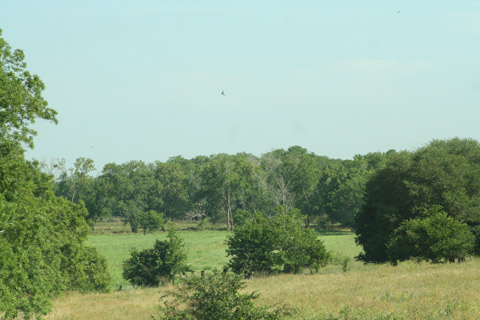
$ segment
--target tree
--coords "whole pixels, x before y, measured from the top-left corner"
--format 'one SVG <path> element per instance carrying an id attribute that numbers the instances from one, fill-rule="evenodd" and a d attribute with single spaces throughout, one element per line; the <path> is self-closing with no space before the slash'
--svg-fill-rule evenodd
<path id="1" fill-rule="evenodd" d="M 19 50 L 12 51 L 5 40 L 0 37 L 0 314 L 5 318 L 10 319 L 20 316 L 26 319 L 48 313 L 53 298 L 65 290 L 108 290 L 109 280 L 105 262 L 93 248 L 89 248 L 84 245 L 89 229 L 85 221 L 86 211 L 82 204 L 74 204 L 67 200 L 54 195 L 52 188 L 53 183 L 52 176 L 41 172 L 38 162 L 25 161 L 23 143 L 33 148 L 33 137 L 36 133 L 30 126 L 38 118 L 56 122 L 55 111 L 47 107 L 47 103 L 40 94 L 45 87 L 38 76 L 30 74 L 26 69 L 23 52 Z"/>
<path id="2" fill-rule="evenodd" d="M 139 224 L 142 229 L 145 235 L 147 231 L 148 230 L 152 231 L 157 230 L 163 227 L 165 222 L 164 219 L 164 215 L 157 212 L 153 210 L 148 210 L 150 211 L 145 211 L 140 214 L 139 217 Z"/>
<path id="3" fill-rule="evenodd" d="M 356 155 L 353 160 L 330 160 L 326 166 L 322 171 L 315 191 L 316 195 L 314 200 L 316 213 L 314 215 L 320 216 L 324 213 L 332 223 L 339 223 L 344 226 L 352 227 L 356 216 L 364 204 L 364 197 L 366 184 L 371 175 L 384 165 L 385 154 L 377 153 L 370 153 L 364 156 L 360 155 Z"/>
<path id="4" fill-rule="evenodd" d="M 92 226 L 100 218 L 102 213 L 97 204 L 96 181 L 90 174 L 96 170 L 92 159 L 81 157 L 76 159 L 74 166 L 67 171 L 65 167 L 65 160 L 53 166 L 60 168 L 60 175 L 56 184 L 56 194 L 76 203 L 83 201 L 89 213 L 88 219 Z"/>
<path id="5" fill-rule="evenodd" d="M 443 261 L 448 261 L 452 262 L 456 259 L 460 261 L 464 260 L 466 256 L 472 254 L 475 238 L 467 225 L 458 221 L 454 218 L 448 216 L 446 212 L 442 211 L 440 207 L 432 207 L 431 209 L 425 210 L 422 217 L 406 220 L 396 229 L 387 245 L 387 253 L 390 262 L 394 264 L 398 261 L 402 261 L 410 259 L 424 260 L 436 263 Z"/>
<path id="6" fill-rule="evenodd" d="M 170 162 L 164 163 L 156 161 L 154 165 L 154 178 L 158 183 L 158 185 L 162 187 L 158 189 L 160 199 L 159 206 L 155 209 L 165 213 L 165 216 L 172 219 L 175 218 L 180 219 L 184 218 L 185 213 L 187 210 L 188 197 L 186 185 L 187 185 L 187 178 L 180 165 Z"/>
<path id="7" fill-rule="evenodd" d="M 300 220 L 293 211 L 290 215 L 278 215 L 272 218 L 267 218 L 258 212 L 254 218 L 248 221 L 242 226 L 235 229 L 233 235 L 227 239 L 227 254 L 231 257 L 229 265 L 233 272 L 244 275 L 248 277 L 255 273 L 298 273 L 308 267 L 312 271 L 318 271 L 319 267 L 324 266 L 329 256 L 322 242 L 312 229 L 303 228 Z"/>
<path id="8" fill-rule="evenodd" d="M 24 160 L 23 152 L 17 143 L 12 144 L 5 142 L 0 144 L 0 152 L 2 156 L 0 160 L 0 286 L 0 310 L 5 311 L 7 318 L 14 318 L 21 312 L 25 318 L 40 314 L 45 314 L 50 310 L 52 298 L 65 290 L 89 291 L 94 290 L 108 291 L 110 278 L 106 269 L 106 262 L 94 249 L 83 246 L 89 230 L 85 220 L 87 213 L 84 206 L 80 204 L 73 204 L 69 201 L 55 196 L 51 190 L 52 182 L 51 177 L 41 172 L 35 162 L 31 163 Z"/>
<path id="9" fill-rule="evenodd" d="M 256 167 L 242 155 L 231 156 L 223 155 L 219 155 L 200 168 L 201 186 L 197 195 L 197 199 L 205 199 L 207 204 L 207 215 L 214 220 L 226 220 L 228 231 L 232 230 L 234 226 L 233 212 L 237 209 L 249 209 L 255 206 L 255 198 L 254 194 L 257 189 Z"/>
<path id="10" fill-rule="evenodd" d="M 114 216 L 122 217 L 126 223 L 130 224 L 132 232 L 137 232 L 140 225 L 140 217 L 150 210 L 158 211 L 159 204 L 161 200 L 159 193 L 161 186 L 153 177 L 153 170 L 150 166 L 141 161 L 132 161 L 119 165 L 112 163 L 105 165 L 101 175 L 97 182 L 102 188 L 97 189 L 102 193 L 97 201 L 103 204 L 103 210 L 108 210 L 108 213 Z"/>
<path id="11" fill-rule="evenodd" d="M 268 176 L 269 194 L 273 202 L 272 210 L 281 205 L 285 210 L 285 214 L 288 214 L 290 209 L 298 208 L 306 218 L 307 227 L 308 226 L 315 211 L 315 190 L 319 177 L 322 162 L 314 154 L 310 153 L 305 149 L 298 146 L 293 146 L 286 151 L 282 149 L 276 150 L 268 154 L 262 156 L 262 165 Z"/>
<path id="12" fill-rule="evenodd" d="M 424 211 L 436 206 L 441 206 L 448 216 L 468 225 L 474 235 L 480 223 L 480 146 L 476 140 L 454 138 L 446 141 L 436 140 L 412 153 L 408 152 L 388 152 L 385 167 L 377 171 L 367 184 L 365 204 L 355 220 L 355 230 L 357 234 L 357 242 L 363 246 L 364 254 L 360 257 L 367 261 L 379 262 L 388 261 L 387 246 L 394 232 L 405 220 L 419 218 Z"/>
<path id="13" fill-rule="evenodd" d="M 33 137 L 38 133 L 30 127 L 37 118 L 57 122 L 55 109 L 47 108 L 48 104 L 41 94 L 45 87 L 44 83 L 40 80 L 39 76 L 32 74 L 26 69 L 27 65 L 24 60 L 25 56 L 22 50 L 17 49 L 13 51 L 6 41 L 2 37 L 2 31 L 0 28 L 0 136 L 2 140 L 6 140 L 26 143 L 33 148 Z"/>
<path id="14" fill-rule="evenodd" d="M 174 282 L 176 276 L 185 274 L 190 271 L 190 267 L 186 263 L 187 256 L 184 250 L 183 240 L 179 237 L 173 225 L 169 226 L 168 240 L 164 241 L 156 240 L 153 248 L 140 251 L 136 250 L 132 250 L 130 258 L 123 263 L 123 277 L 134 285 L 140 286 L 155 287 L 170 281 Z"/>

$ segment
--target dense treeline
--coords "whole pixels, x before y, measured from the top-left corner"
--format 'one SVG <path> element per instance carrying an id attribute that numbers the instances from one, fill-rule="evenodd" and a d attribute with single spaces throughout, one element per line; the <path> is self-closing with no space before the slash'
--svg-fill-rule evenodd
<path id="1" fill-rule="evenodd" d="M 433 262 L 459 260 L 470 254 L 478 254 L 480 249 L 480 145 L 476 140 L 455 138 L 450 140 L 434 140 L 429 144 L 412 152 L 406 151 L 356 155 L 353 160 L 341 160 L 318 156 L 298 146 L 271 151 L 259 157 L 249 154 L 200 156 L 190 160 L 175 156 L 166 162 L 145 163 L 137 160 L 122 164 L 107 164 L 96 178 L 88 174 L 94 169 L 92 160 L 79 158 L 71 170 L 62 170 L 56 185 L 57 194 L 77 202 L 85 202 L 91 222 L 113 216 L 122 217 L 136 231 L 153 212 L 161 213 L 168 219 L 205 219 L 225 223 L 229 230 L 254 217 L 256 211 L 270 218 L 280 213 L 300 213 L 306 225 L 321 228 L 334 224 L 353 228 L 357 234 L 357 242 L 363 246 L 365 252 L 359 257 L 367 261 L 378 262 L 403 260 L 412 258 L 429 260 Z"/>
<path id="2" fill-rule="evenodd" d="M 88 210 L 91 223 L 110 217 L 121 217 L 129 224 L 135 233 L 138 229 L 145 212 L 155 211 L 162 214 L 168 219 L 208 219 L 213 222 L 224 222 L 229 230 L 256 212 L 262 212 L 267 216 L 298 210 L 304 215 L 306 224 L 323 227 L 333 223 L 351 227 L 356 214 L 362 206 L 365 186 L 370 176 L 385 163 L 386 154 L 378 153 L 357 156 L 352 160 L 339 160 L 313 154 L 297 145 L 286 150 L 275 150 L 259 157 L 244 153 L 234 155 L 220 154 L 189 159 L 174 157 L 165 162 L 145 163 L 141 161 L 132 161 L 122 164 L 108 163 L 95 178 L 90 174 L 95 169 L 92 159 L 79 158 L 71 169 L 67 170 L 62 162 L 55 165 L 59 171 L 56 187 L 56 194 L 78 203 L 84 202 Z"/>

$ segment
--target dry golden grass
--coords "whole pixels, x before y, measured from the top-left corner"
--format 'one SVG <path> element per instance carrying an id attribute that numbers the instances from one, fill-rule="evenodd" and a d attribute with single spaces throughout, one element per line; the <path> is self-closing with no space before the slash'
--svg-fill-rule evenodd
<path id="1" fill-rule="evenodd" d="M 387 265 L 369 266 L 345 273 L 306 275 L 284 275 L 248 280 L 246 290 L 260 292 L 260 298 L 256 301 L 260 305 L 285 304 L 297 308 L 298 312 L 293 318 L 314 319 L 323 319 L 331 316 L 331 319 L 480 319 L 480 259 L 460 264 L 442 264 L 438 265 L 405 263 L 395 267 Z M 106 294 L 83 294 L 72 293 L 59 298 L 55 303 L 53 311 L 46 319 L 107 319 L 148 319 L 156 313 L 156 307 L 165 288 L 158 289 L 134 289 Z"/>
<path id="2" fill-rule="evenodd" d="M 480 309 L 477 305 L 480 301 L 480 276 L 479 272 L 480 260 L 459 264 L 434 265 L 426 264 L 406 263 L 396 267 L 384 265 L 368 270 L 362 271 L 348 272 L 343 274 L 329 274 L 305 276 L 284 275 L 270 278 L 258 279 L 249 283 L 249 288 L 258 291 L 261 295 L 258 302 L 263 304 L 284 303 L 298 308 L 301 312 L 295 317 L 300 318 L 317 319 L 332 315 L 341 319 L 480 319 Z"/>

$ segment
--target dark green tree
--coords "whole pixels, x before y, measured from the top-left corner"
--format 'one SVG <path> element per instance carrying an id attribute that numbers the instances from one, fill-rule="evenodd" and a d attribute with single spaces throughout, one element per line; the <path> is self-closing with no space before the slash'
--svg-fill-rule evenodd
<path id="1" fill-rule="evenodd" d="M 357 216 L 355 223 L 355 228 L 357 235 L 357 242 L 363 246 L 365 253 L 361 256 L 364 260 L 379 262 L 388 261 L 387 244 L 392 237 L 394 232 L 405 220 L 418 218 L 427 209 L 437 206 L 441 206 L 448 216 L 468 225 L 470 229 L 474 234 L 480 224 L 480 146 L 476 140 L 455 138 L 450 140 L 435 140 L 426 146 L 413 152 L 388 153 L 385 167 L 379 170 L 367 184 L 366 191 L 365 205 Z"/>
<path id="2" fill-rule="evenodd" d="M 187 177 L 180 164 L 176 164 L 172 162 L 163 163 L 156 161 L 154 167 L 154 178 L 160 188 L 158 188 L 158 195 L 161 200 L 157 202 L 158 206 L 155 208 L 160 212 L 164 212 L 166 217 L 172 219 L 184 219 L 188 206 Z"/>
<path id="3" fill-rule="evenodd" d="M 456 260 L 462 261 L 473 252 L 475 238 L 467 225 L 458 221 L 454 218 L 448 216 L 446 212 L 442 211 L 440 207 L 434 207 L 424 211 L 421 217 L 416 218 L 403 221 L 401 225 L 396 229 L 387 245 L 387 252 L 389 261 L 394 264 L 400 261 L 411 259 L 428 261 L 435 263 L 448 261 L 452 262 Z"/>
<path id="4" fill-rule="evenodd" d="M 131 161 L 124 164 L 119 165 L 112 163 L 105 165 L 101 175 L 97 180 L 98 185 L 102 187 L 97 189 L 101 194 L 97 201 L 103 204 L 102 210 L 108 211 L 106 213 L 123 218 L 125 222 L 129 224 L 133 232 L 138 232 L 140 225 L 140 217 L 150 210 L 158 211 L 159 204 L 161 201 L 160 191 L 162 186 L 154 179 L 152 167 L 141 161 Z"/>
<path id="5" fill-rule="evenodd" d="M 169 225 L 168 239 L 164 241 L 156 240 L 153 248 L 140 251 L 133 250 L 129 259 L 124 262 L 123 267 L 123 277 L 134 285 L 138 286 L 155 287 L 170 281 L 173 282 L 178 275 L 184 275 L 190 271 L 190 266 L 186 264 L 187 256 L 184 247 L 183 240 L 180 238 L 173 225 Z"/>

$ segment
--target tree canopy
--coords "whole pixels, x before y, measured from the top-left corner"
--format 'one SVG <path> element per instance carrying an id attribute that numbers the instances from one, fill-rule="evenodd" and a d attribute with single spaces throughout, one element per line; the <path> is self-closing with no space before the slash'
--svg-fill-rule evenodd
<path id="1" fill-rule="evenodd" d="M 377 171 L 369 181 L 366 187 L 365 205 L 356 217 L 355 228 L 357 235 L 357 242 L 363 246 L 364 252 L 362 258 L 368 261 L 380 262 L 388 260 L 387 245 L 395 231 L 406 220 L 419 218 L 426 209 L 438 206 L 450 217 L 469 226 L 470 230 L 476 235 L 478 244 L 480 216 L 480 146 L 476 140 L 455 138 L 450 140 L 435 140 L 426 146 L 413 152 L 393 152 L 388 155 L 385 167 Z"/>

